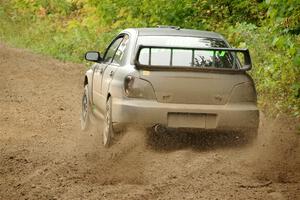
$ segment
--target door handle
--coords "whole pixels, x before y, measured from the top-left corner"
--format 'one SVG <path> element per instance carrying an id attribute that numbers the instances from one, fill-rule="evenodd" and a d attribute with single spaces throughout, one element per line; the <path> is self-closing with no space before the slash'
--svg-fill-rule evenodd
<path id="1" fill-rule="evenodd" d="M 100 70 L 100 74 L 102 74 L 104 70 L 103 69 L 102 67 Z"/>
<path id="2" fill-rule="evenodd" d="M 112 70 L 109 75 L 112 77 L 114 73 Z"/>

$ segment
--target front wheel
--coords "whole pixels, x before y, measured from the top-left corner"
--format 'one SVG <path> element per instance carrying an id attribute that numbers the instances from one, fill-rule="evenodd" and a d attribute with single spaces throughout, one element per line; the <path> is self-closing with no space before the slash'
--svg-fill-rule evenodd
<path id="1" fill-rule="evenodd" d="M 110 147 L 114 134 L 112 122 L 112 99 L 113 98 L 109 97 L 106 104 L 106 111 L 104 120 L 103 135 L 103 143 L 104 147 Z"/>
<path id="2" fill-rule="evenodd" d="M 88 85 L 85 85 L 84 90 L 83 96 L 82 99 L 82 107 L 80 120 L 81 122 L 81 129 L 84 131 L 88 130 L 88 129 L 90 125 L 90 121 L 91 109 L 89 97 L 88 90 Z"/>

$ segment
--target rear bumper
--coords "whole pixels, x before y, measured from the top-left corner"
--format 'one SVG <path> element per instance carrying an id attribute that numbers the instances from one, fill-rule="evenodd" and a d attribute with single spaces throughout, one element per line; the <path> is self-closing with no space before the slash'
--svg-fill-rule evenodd
<path id="1" fill-rule="evenodd" d="M 228 130 L 243 129 L 257 129 L 259 122 L 259 111 L 257 107 L 254 103 L 233 104 L 219 105 L 208 105 L 186 104 L 162 103 L 151 100 L 127 99 L 119 99 L 115 98 L 113 101 L 112 115 L 114 123 L 122 123 L 139 124 L 150 127 L 156 124 L 160 124 L 167 127 L 178 128 L 190 128 L 213 129 L 224 129 Z"/>

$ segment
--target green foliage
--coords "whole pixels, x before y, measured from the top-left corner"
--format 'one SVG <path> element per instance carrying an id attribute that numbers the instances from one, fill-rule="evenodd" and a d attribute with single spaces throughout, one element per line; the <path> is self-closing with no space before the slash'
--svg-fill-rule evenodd
<path id="1" fill-rule="evenodd" d="M 273 25 L 280 29 L 282 29 L 286 32 L 289 32 L 295 34 L 299 34 L 300 32 L 300 5 L 299 0 L 286 0 L 288 1 L 280 0 L 267 0 L 268 8 L 267 16 L 268 15 L 269 16 L 271 20 L 269 22 Z"/>
<path id="2" fill-rule="evenodd" d="M 189 23 L 186 19 L 190 19 L 192 12 L 194 12 L 193 5 L 194 7 L 193 0 L 152 0 L 154 1 L 142 0 L 138 1 L 134 0 L 105 0 L 101 1 L 93 0 L 89 0 L 90 5 L 96 7 L 98 16 L 101 20 L 102 24 L 121 28 L 134 26 L 135 27 L 155 26 L 157 25 L 164 24 L 181 25 Z"/>
<path id="3" fill-rule="evenodd" d="M 228 24 L 232 24 L 244 22 L 256 24 L 260 24 L 260 20 L 264 18 L 266 10 L 266 6 L 262 3 L 258 3 L 258 1 L 254 0 L 250 0 L 246 1 L 242 0 L 206 0 L 204 1 L 197 1 L 195 5 L 196 13 L 195 17 L 202 23 L 206 25 L 205 28 L 210 29 L 220 28 L 225 26 Z"/>
<path id="4" fill-rule="evenodd" d="M 232 23 L 245 21 L 247 22 L 256 23 L 263 18 L 266 12 L 266 4 L 260 4 L 255 0 L 246 1 L 242 0 L 151 0 L 153 1 L 143 0 L 138 1 L 134 0 L 102 0 L 101 2 L 97 0 L 89 0 L 90 6 L 97 8 L 98 17 L 101 19 L 102 25 L 110 25 L 113 27 L 128 27 L 133 26 L 135 27 L 154 26 L 162 24 L 170 24 L 190 28 L 201 28 L 210 29 L 225 25 L 224 22 Z"/>
<path id="5" fill-rule="evenodd" d="M 296 116 L 299 116 L 300 104 L 300 86 L 300 63 L 298 62 L 300 54 L 299 40 L 299 36 L 289 35 L 284 35 L 277 33 L 270 27 L 258 27 L 252 24 L 241 23 L 230 27 L 226 30 L 226 34 L 230 42 L 238 47 L 248 47 L 251 53 L 254 65 L 253 69 L 251 72 L 257 84 L 257 89 L 260 96 L 260 104 L 262 108 L 265 108 L 274 114 L 278 113 L 280 111 L 285 111 Z"/>
<path id="6" fill-rule="evenodd" d="M 13 5 L 12 7 L 18 11 L 18 13 L 30 15 L 35 14 L 33 13 L 43 15 L 50 14 L 54 15 L 55 14 L 62 15 L 66 15 L 71 13 L 72 9 L 72 5 L 69 1 L 53 0 L 12 0 L 11 4 Z"/>
<path id="7" fill-rule="evenodd" d="M 246 1 L 242 0 L 141 0 L 40 0 L 1 0 L 0 5 L 0 39 L 18 46 L 32 49 L 37 52 L 43 53 L 62 60 L 69 60 L 77 62 L 83 62 L 83 54 L 88 50 L 99 50 L 103 52 L 108 43 L 120 30 L 130 27 L 149 27 L 159 25 L 174 25 L 182 27 L 216 31 L 221 33 L 236 47 L 248 47 L 252 55 L 254 66 L 251 73 L 256 83 L 259 96 L 259 104 L 262 109 L 268 110 L 271 115 L 280 112 L 285 112 L 298 117 L 300 116 L 300 32 L 300 5 L 298 0 L 250 0 Z"/>

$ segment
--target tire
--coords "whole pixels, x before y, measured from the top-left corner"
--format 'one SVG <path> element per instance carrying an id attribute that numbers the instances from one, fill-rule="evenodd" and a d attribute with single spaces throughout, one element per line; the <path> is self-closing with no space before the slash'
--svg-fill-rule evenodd
<path id="1" fill-rule="evenodd" d="M 112 99 L 113 98 L 109 97 L 106 103 L 106 112 L 104 118 L 103 136 L 103 146 L 107 148 L 111 146 L 114 133 L 112 121 Z"/>
<path id="2" fill-rule="evenodd" d="M 90 122 L 91 108 L 89 96 L 88 91 L 88 85 L 85 85 L 84 90 L 83 96 L 82 99 L 82 107 L 80 120 L 81 122 L 81 130 L 86 131 L 88 130 L 90 126 Z"/>

